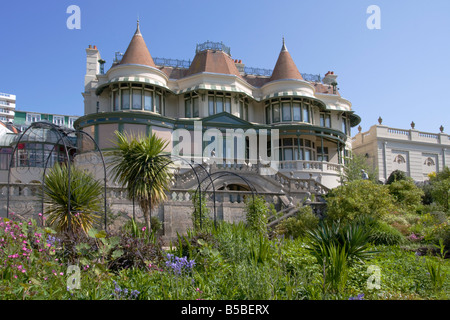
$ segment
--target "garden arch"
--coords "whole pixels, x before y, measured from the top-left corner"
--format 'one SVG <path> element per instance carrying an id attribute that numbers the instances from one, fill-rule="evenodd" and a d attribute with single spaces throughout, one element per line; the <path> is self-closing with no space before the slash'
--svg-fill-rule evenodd
<path id="1" fill-rule="evenodd" d="M 14 175 L 23 176 L 25 174 L 30 174 L 33 170 L 33 178 L 34 182 L 41 181 L 41 209 L 44 214 L 44 192 L 45 179 L 47 167 L 52 167 L 57 163 L 66 163 L 68 168 L 68 220 L 69 227 L 71 222 L 70 205 L 72 192 L 71 187 L 71 177 L 70 179 L 71 168 L 77 159 L 79 164 L 85 165 L 85 171 L 96 169 L 100 163 L 104 180 L 103 187 L 104 206 L 103 210 L 104 220 L 104 228 L 107 229 L 106 198 L 106 167 L 103 155 L 96 141 L 87 133 L 81 130 L 63 128 L 52 123 L 44 121 L 32 123 L 19 137 L 16 141 L 12 152 L 8 170 L 7 207 L 7 217 L 9 217 L 11 201 L 10 197 L 11 181 Z M 98 152 L 99 156 L 96 162 L 86 161 L 87 157 L 87 153 L 82 153 L 85 158 L 84 162 L 81 161 L 80 152 L 84 152 L 83 146 L 90 144 L 92 144 L 92 150 L 87 151 Z M 95 158 L 91 153 L 91 160 Z"/>

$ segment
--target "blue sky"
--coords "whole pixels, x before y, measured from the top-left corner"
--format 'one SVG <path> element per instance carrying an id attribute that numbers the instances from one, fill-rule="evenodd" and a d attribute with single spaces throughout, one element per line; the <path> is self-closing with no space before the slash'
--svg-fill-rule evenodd
<path id="1" fill-rule="evenodd" d="M 338 75 L 337 82 L 342 96 L 352 102 L 354 111 L 361 116 L 363 131 L 367 130 L 381 115 L 384 124 L 399 128 L 409 128 L 411 121 L 416 122 L 416 130 L 438 132 L 440 124 L 450 133 L 449 101 L 450 49 L 450 0 L 417 1 L 397 0 L 339 0 L 306 1 L 294 0 L 225 1 L 209 0 L 123 1 L 83 1 L 79 0 L 61 1 L 16 1 L 1 2 L 0 33 L 2 45 L 0 51 L 0 91 L 17 95 L 18 110 L 82 115 L 84 110 L 82 97 L 85 69 L 85 49 L 90 44 L 97 45 L 108 69 L 116 51 L 125 51 L 136 28 L 136 21 L 139 16 L 142 33 L 152 56 L 179 59 L 193 59 L 196 44 L 209 40 L 223 42 L 230 47 L 233 59 L 241 59 L 246 66 L 273 69 L 281 47 L 282 36 L 286 38 L 286 44 L 300 72 L 324 75 L 328 71 L 333 71 Z M 70 15 L 66 11 L 71 4 L 81 8 L 81 30 L 69 30 L 65 23 Z M 370 15 L 366 11 L 370 5 L 378 5 L 381 11 L 381 30 L 367 29 L 366 22 Z"/>

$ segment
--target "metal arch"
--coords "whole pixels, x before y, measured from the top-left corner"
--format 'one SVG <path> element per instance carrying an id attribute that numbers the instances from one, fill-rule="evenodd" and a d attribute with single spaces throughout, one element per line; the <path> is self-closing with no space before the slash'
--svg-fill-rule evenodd
<path id="1" fill-rule="evenodd" d="M 104 222 L 105 232 L 107 229 L 107 211 L 106 182 L 107 180 L 105 163 L 103 155 L 96 141 L 88 133 L 78 129 L 76 130 L 71 129 L 65 130 L 65 136 L 61 132 L 61 127 L 49 122 L 39 121 L 41 122 L 34 122 L 22 133 L 17 141 L 11 156 L 8 172 L 7 214 L 7 217 L 9 217 L 10 178 L 12 165 L 18 146 L 22 139 L 29 130 L 36 128 L 43 128 L 39 125 L 47 126 L 47 129 L 52 130 L 58 134 L 59 138 L 56 142 L 53 143 L 53 147 L 48 155 L 43 168 L 43 173 L 41 186 L 42 190 L 44 189 L 45 175 L 49 160 L 56 146 L 58 146 L 61 141 L 64 147 L 64 151 L 67 159 L 68 169 L 68 208 L 69 212 L 68 217 L 69 227 L 71 223 L 70 207 L 71 189 L 70 183 L 71 165 L 71 160 L 69 154 L 69 150 L 78 150 L 78 147 L 67 146 L 66 139 L 70 133 L 75 135 L 82 134 L 86 135 L 95 145 L 95 149 L 99 152 L 101 160 L 102 160 L 104 177 L 104 216 L 105 214 Z M 42 197 L 42 213 L 44 210 L 44 206 L 43 199 Z M 43 191 L 41 196 L 43 197 Z"/>
<path id="2" fill-rule="evenodd" d="M 40 128 L 36 125 L 38 124 L 43 124 L 50 127 L 52 129 L 58 134 L 59 138 L 58 142 L 60 141 L 59 140 L 63 139 L 64 147 L 68 161 L 69 159 L 69 154 L 68 156 L 66 141 L 64 141 L 64 137 L 61 133 L 59 129 L 60 129 L 60 127 L 52 123 L 39 121 L 41 122 L 35 122 L 33 123 L 22 133 L 17 141 L 13 150 L 9 165 L 8 172 L 8 177 L 7 200 L 7 217 L 9 218 L 10 191 L 10 184 L 11 170 L 14 159 L 15 156 L 18 148 L 18 146 L 25 134 L 32 129 L 36 128 Z M 70 177 L 70 168 L 69 170 L 69 179 Z M 70 196 L 69 198 L 69 205 L 70 203 Z M 73 131 L 72 129 L 70 133 L 74 132 Z M 70 194 L 70 188 L 69 190 L 69 196 Z"/>
<path id="3" fill-rule="evenodd" d="M 208 171 L 207 171 L 203 165 L 191 160 L 191 162 L 190 162 L 186 159 L 181 157 L 169 154 L 161 154 L 163 155 L 158 155 L 154 158 L 164 157 L 169 158 L 171 158 L 169 162 L 160 168 L 159 169 L 152 178 L 153 178 L 150 184 L 150 191 L 152 188 L 154 179 L 160 171 L 169 165 L 174 163 L 175 162 L 171 159 L 174 158 L 184 161 L 185 162 L 190 166 L 196 177 L 198 182 L 198 188 L 200 195 L 200 228 L 202 227 L 201 212 L 201 183 L 199 177 L 192 164 L 192 163 L 202 168 L 206 174 L 207 174 L 211 181 L 212 181 L 211 176 Z M 215 193 L 215 189 L 213 189 L 213 194 L 214 216 L 214 225 L 216 228 L 216 214 Z M 151 219 L 151 206 L 150 204 L 149 212 L 150 217 Z M 151 190 L 150 192 L 150 202 L 151 204 Z M 133 195 L 133 205 L 134 203 L 134 193 Z"/>
<path id="4" fill-rule="evenodd" d="M 75 134 L 75 135 L 79 134 L 83 134 L 87 136 L 94 144 L 96 149 L 100 155 L 102 161 L 104 174 L 104 226 L 106 232 L 107 230 L 107 195 L 106 184 L 107 178 L 106 171 L 106 167 L 103 155 L 96 141 L 92 137 L 91 135 L 86 132 L 77 129 L 70 132 Z M 69 176 L 68 187 L 69 192 L 68 197 L 68 207 L 69 213 L 68 211 L 69 228 L 71 223 L 70 206 L 71 186 L 70 165 L 70 159 L 68 155 L 68 150 L 79 150 L 79 147 L 72 147 L 68 148 L 65 144 L 65 149 L 68 159 L 69 166 L 68 167 L 69 171 L 68 172 Z M 44 185 L 48 161 L 59 142 L 59 141 L 65 137 L 61 137 L 54 145 L 52 149 L 47 158 L 44 168 L 42 183 L 42 191 L 44 187 Z M 42 211 L 44 211 L 44 203 L 42 197 Z M 43 191 L 42 195 L 43 198 Z"/>
<path id="5" fill-rule="evenodd" d="M 209 175 L 211 176 L 221 174 L 221 175 L 215 178 L 206 186 L 205 191 L 207 191 L 211 183 L 215 191 L 214 181 L 215 181 L 220 178 L 228 175 L 232 175 L 237 177 L 244 181 L 246 183 L 250 190 L 252 194 L 253 202 L 254 200 L 254 192 L 258 193 L 256 189 L 253 184 L 249 180 L 245 178 L 240 175 L 233 172 L 223 171 L 218 171 L 213 173 Z M 203 179 L 201 183 L 203 183 L 206 179 L 207 178 Z"/>

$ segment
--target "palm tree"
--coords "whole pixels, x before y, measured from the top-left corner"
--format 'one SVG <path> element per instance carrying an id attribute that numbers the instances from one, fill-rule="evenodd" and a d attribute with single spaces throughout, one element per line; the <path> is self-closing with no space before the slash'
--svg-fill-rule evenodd
<path id="1" fill-rule="evenodd" d="M 171 160 L 163 155 L 168 142 L 160 138 L 153 134 L 146 136 L 123 133 L 116 131 L 115 133 L 117 140 L 114 142 L 115 146 L 113 150 L 106 152 L 108 159 L 108 169 L 110 169 L 113 176 L 113 180 L 119 183 L 127 189 L 128 198 L 137 200 L 142 210 L 147 228 L 151 230 L 150 210 L 166 199 L 166 193 L 169 189 L 169 184 L 172 178 L 169 166 Z"/>
<path id="2" fill-rule="evenodd" d="M 46 175 L 43 187 L 44 201 L 46 205 L 46 214 L 48 214 L 48 223 L 58 231 L 64 231 L 75 232 L 84 231 L 86 234 L 91 228 L 100 218 L 98 214 L 101 209 L 101 205 L 103 188 L 100 182 L 96 180 L 92 175 L 73 165 L 69 167 L 65 164 L 61 165 L 57 163 L 49 171 Z M 69 192 L 70 187 L 70 198 L 68 197 Z"/>

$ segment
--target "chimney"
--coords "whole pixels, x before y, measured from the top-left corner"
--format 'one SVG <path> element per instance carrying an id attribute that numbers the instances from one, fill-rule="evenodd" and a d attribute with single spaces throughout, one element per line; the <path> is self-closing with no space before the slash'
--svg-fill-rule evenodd
<path id="1" fill-rule="evenodd" d="M 328 71 L 325 75 L 323 79 L 323 83 L 326 84 L 331 85 L 332 83 L 336 83 L 337 74 L 336 76 L 333 71 Z"/>
<path id="2" fill-rule="evenodd" d="M 236 67 L 242 76 L 244 74 L 244 70 L 245 64 L 242 63 L 242 60 L 236 59 L 235 58 L 234 62 L 236 66 Z"/>
<path id="3" fill-rule="evenodd" d="M 87 49 L 86 50 L 86 68 L 85 83 L 84 81 L 85 87 L 85 91 L 89 91 L 88 90 L 91 86 L 89 83 L 93 81 L 96 81 L 96 75 L 100 73 L 100 65 L 99 60 L 101 60 L 100 54 L 96 46 L 89 45 Z"/>

